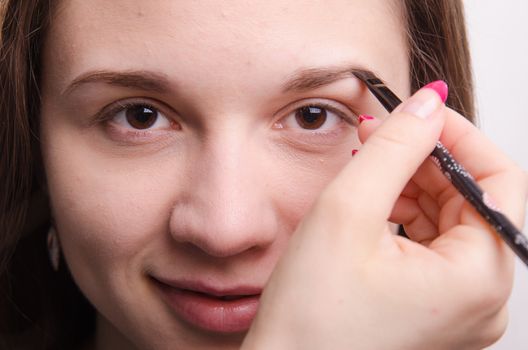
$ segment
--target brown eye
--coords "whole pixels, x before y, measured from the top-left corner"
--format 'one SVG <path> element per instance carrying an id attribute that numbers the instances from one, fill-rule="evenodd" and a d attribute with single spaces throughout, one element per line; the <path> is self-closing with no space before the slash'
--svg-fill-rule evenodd
<path id="1" fill-rule="evenodd" d="M 319 129 L 327 120 L 327 113 L 326 109 L 315 106 L 307 106 L 301 108 L 296 111 L 295 115 L 297 123 L 304 129 L 313 130 Z"/>
<path id="2" fill-rule="evenodd" d="M 141 130 L 147 129 L 153 126 L 158 118 L 158 111 L 153 108 L 146 106 L 138 105 L 127 108 L 125 112 L 127 122 L 134 128 Z"/>

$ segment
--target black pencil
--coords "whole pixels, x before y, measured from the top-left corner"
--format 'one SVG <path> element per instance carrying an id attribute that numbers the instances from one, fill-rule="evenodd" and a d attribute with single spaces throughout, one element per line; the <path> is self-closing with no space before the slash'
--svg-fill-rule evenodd
<path id="1" fill-rule="evenodd" d="M 431 158 L 439 167 L 453 185 L 478 212 L 496 231 L 522 261 L 528 266 L 528 240 L 505 215 L 498 211 L 490 202 L 485 193 L 475 181 L 473 177 L 456 161 L 447 149 L 441 142 L 437 142 L 435 148 L 431 154 Z M 389 113 L 393 111 L 402 101 L 385 85 L 383 81 L 375 76 L 372 72 L 360 70 L 355 70 L 351 72 L 363 82 Z"/>

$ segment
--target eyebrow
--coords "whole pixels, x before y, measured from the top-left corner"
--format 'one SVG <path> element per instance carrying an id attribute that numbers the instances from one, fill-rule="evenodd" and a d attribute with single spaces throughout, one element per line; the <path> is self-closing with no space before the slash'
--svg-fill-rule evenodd
<path id="1" fill-rule="evenodd" d="M 74 79 L 63 92 L 62 95 L 66 95 L 70 94 L 76 89 L 84 85 L 92 83 L 104 83 L 115 86 L 120 87 L 150 91 L 158 93 L 165 93 L 169 91 L 170 84 L 168 78 L 164 75 L 158 73 L 147 71 L 130 71 L 122 72 L 104 71 L 99 71 L 87 72 Z"/>
<path id="2" fill-rule="evenodd" d="M 114 86 L 155 92 L 156 93 L 165 93 L 169 91 L 169 79 L 164 75 L 149 71 L 133 71 L 119 72 L 99 70 L 85 73 L 79 76 L 72 81 L 63 92 L 62 95 L 68 95 L 81 86 L 92 83 L 105 83 Z M 290 92 L 302 92 L 315 89 L 349 77 L 354 77 L 353 72 L 360 72 L 374 74 L 369 70 L 352 66 L 337 66 L 335 67 L 322 67 L 301 69 L 293 73 L 282 86 L 283 93 Z"/>
<path id="3" fill-rule="evenodd" d="M 337 66 L 335 67 L 327 67 L 302 69 L 294 73 L 283 86 L 283 92 L 287 92 L 292 91 L 301 92 L 318 88 L 346 78 L 355 78 L 354 72 L 359 72 L 365 74 L 373 75 L 373 72 L 369 70 L 355 66 Z"/>

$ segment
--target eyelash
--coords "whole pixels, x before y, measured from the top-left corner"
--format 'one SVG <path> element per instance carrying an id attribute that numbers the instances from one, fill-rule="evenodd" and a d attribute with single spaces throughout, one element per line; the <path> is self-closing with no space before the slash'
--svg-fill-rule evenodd
<path id="1" fill-rule="evenodd" d="M 334 113 L 345 122 L 350 125 L 356 127 L 359 125 L 359 114 L 355 110 L 350 107 L 345 107 L 348 111 L 348 113 L 343 111 L 342 109 L 337 107 L 331 103 L 320 101 L 316 101 L 311 103 L 303 101 L 303 103 L 297 106 L 294 105 L 294 109 L 287 115 L 289 116 L 293 113 L 295 113 L 301 109 L 307 107 L 313 107 L 321 109 Z M 315 129 L 314 132 L 318 132 Z"/>
<path id="2" fill-rule="evenodd" d="M 99 112 L 94 116 L 93 124 L 95 124 L 107 122 L 112 119 L 119 113 L 131 108 L 141 106 L 139 107 L 144 107 L 152 109 L 158 111 L 161 109 L 155 106 L 151 103 L 139 100 L 134 101 L 123 101 L 117 102 L 105 107 Z"/>
<path id="3" fill-rule="evenodd" d="M 333 113 L 343 121 L 352 126 L 357 127 L 359 123 L 358 120 L 358 114 L 353 108 L 347 107 L 348 113 L 337 107 L 331 103 L 316 100 L 312 102 L 303 98 L 302 104 L 299 102 L 291 104 L 295 108 L 289 107 L 284 107 L 290 110 L 286 115 L 281 117 L 274 125 L 280 124 L 283 121 L 293 116 L 303 108 L 312 107 L 324 110 L 328 112 Z M 106 107 L 94 117 L 93 124 L 104 124 L 108 125 L 120 113 L 135 107 L 142 107 L 150 109 L 162 115 L 156 118 L 164 117 L 172 123 L 178 124 L 166 115 L 168 114 L 162 111 L 167 108 L 159 108 L 154 104 L 146 101 L 138 100 L 131 100 L 118 102 Z M 147 129 L 132 129 L 125 132 L 125 137 L 140 138 L 147 136 L 152 135 L 152 131 L 150 127 Z M 332 131 L 319 131 L 319 129 L 305 129 L 299 126 L 298 130 L 314 135 L 323 135 L 330 134 Z M 282 129 L 283 127 L 278 128 Z"/>

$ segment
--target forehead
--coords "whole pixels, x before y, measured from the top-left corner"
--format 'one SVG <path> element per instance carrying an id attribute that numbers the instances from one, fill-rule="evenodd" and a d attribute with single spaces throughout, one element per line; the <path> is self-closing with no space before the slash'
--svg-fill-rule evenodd
<path id="1" fill-rule="evenodd" d="M 398 69 L 387 69 L 387 62 L 394 67 L 407 66 L 406 43 L 399 2 L 384 0 L 287 0 L 250 1 L 246 0 L 221 1 L 211 0 L 177 1 L 169 0 L 90 0 L 70 0 L 61 2 L 54 15 L 46 43 L 44 71 L 64 83 L 89 70 L 108 69 L 133 70 L 138 68 L 157 71 L 161 69 L 168 75 L 182 78 L 208 75 L 213 80 L 221 80 L 224 86 L 250 74 L 256 78 L 260 72 L 264 78 L 271 73 L 286 74 L 299 68 L 353 62 L 378 70 L 386 70 L 386 79 L 400 79 Z"/>

